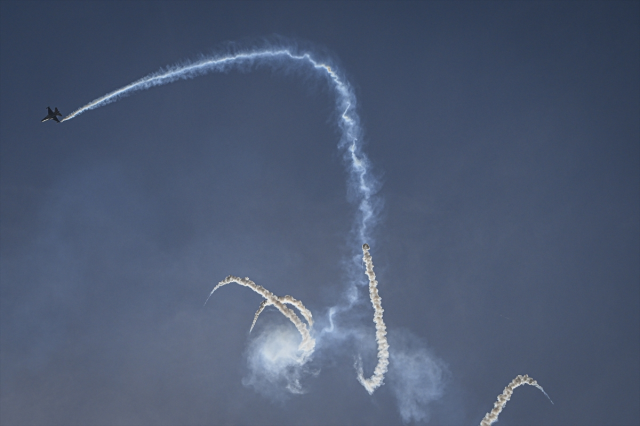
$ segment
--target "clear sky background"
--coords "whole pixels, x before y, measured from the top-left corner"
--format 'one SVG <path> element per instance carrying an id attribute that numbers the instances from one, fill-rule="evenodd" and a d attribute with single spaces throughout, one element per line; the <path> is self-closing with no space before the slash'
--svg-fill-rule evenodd
<path id="1" fill-rule="evenodd" d="M 477 425 L 507 383 L 520 373 L 538 379 L 556 405 L 533 387 L 519 387 L 500 418 L 500 425 L 631 425 L 640 422 L 640 83 L 640 9 L 639 2 L 12 2 L 0 1 L 0 246 L 0 423 L 15 425 L 402 424 L 402 395 L 412 397 L 423 424 Z M 239 40 L 246 44 L 275 35 L 302 42 L 331 57 L 353 85 L 364 130 L 365 151 L 381 184 L 378 198 L 385 203 L 371 245 L 393 353 L 402 349 L 434 362 L 442 381 L 418 384 L 424 372 L 407 373 L 410 362 L 392 364 L 386 383 L 370 397 L 355 378 L 354 357 L 361 354 L 368 375 L 375 365 L 373 312 L 364 286 L 355 307 L 335 320 L 342 331 L 357 331 L 358 339 L 324 339 L 301 380 L 306 393 L 292 396 L 281 387 L 256 388 L 247 357 L 254 342 L 270 330 L 292 328 L 273 307 L 265 311 L 252 335 L 247 332 L 261 297 L 240 286 L 225 286 L 202 307 L 213 286 L 229 274 L 247 276 L 279 295 L 289 294 L 303 301 L 323 326 L 329 308 L 344 301 L 348 278 L 344 260 L 359 248 L 350 235 L 356 206 L 349 203 L 332 94 L 324 80 L 298 73 L 288 75 L 263 68 L 247 73 L 212 74 L 141 92 L 61 124 L 40 122 L 49 104 L 65 115 L 99 96 L 166 66 L 217 52 L 225 42 Z M 415 396 L 431 390 L 430 398 Z"/>

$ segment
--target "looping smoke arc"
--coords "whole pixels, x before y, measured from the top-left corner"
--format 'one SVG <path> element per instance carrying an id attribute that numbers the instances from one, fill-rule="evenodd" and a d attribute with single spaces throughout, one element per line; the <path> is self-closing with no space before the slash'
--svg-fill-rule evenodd
<path id="1" fill-rule="evenodd" d="M 210 293 L 209 298 L 218 288 L 231 283 L 236 283 L 240 285 L 248 287 L 265 298 L 268 304 L 275 306 L 280 312 L 292 322 L 302 337 L 302 340 L 299 346 L 299 350 L 303 352 L 305 358 L 309 356 L 313 353 L 315 346 L 315 339 L 312 338 L 309 329 L 292 310 L 285 306 L 285 303 L 291 303 L 292 300 L 295 301 L 294 305 L 300 307 L 300 311 L 309 314 L 303 314 L 308 322 L 311 317 L 310 312 L 306 309 L 302 303 L 288 296 L 282 299 L 277 296 L 262 286 L 257 284 L 248 278 L 242 278 L 230 275 L 218 283 Z M 309 327 L 311 327 L 313 321 L 309 321 Z"/>
<path id="2" fill-rule="evenodd" d="M 497 421 L 499 415 L 502 411 L 511 397 L 515 388 L 527 384 L 535 387 L 542 391 L 553 405 L 553 402 L 541 386 L 533 379 L 527 375 L 518 375 L 514 380 L 505 387 L 503 393 L 498 396 L 497 400 L 494 404 L 494 408 L 488 413 L 484 417 L 479 426 L 489 426 Z"/>

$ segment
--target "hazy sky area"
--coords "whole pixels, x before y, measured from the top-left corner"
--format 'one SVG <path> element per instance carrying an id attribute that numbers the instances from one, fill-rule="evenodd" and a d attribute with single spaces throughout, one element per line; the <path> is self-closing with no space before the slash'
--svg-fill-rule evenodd
<path id="1" fill-rule="evenodd" d="M 505 386 L 518 374 L 528 374 L 543 386 L 554 404 L 533 386 L 518 387 L 499 419 L 499 425 L 637 425 L 640 421 L 640 2 L 66 2 L 1 2 L 0 7 L 0 421 L 1 425 L 390 425 L 395 424 L 478 425 Z M 209 74 L 139 92 L 61 123 L 41 122 L 49 105 L 66 115 L 96 98 L 165 67 L 229 51 L 271 45 L 307 51 L 326 61 L 352 86 L 363 131 L 363 148 L 379 190 L 374 199 L 380 208 L 370 242 L 391 350 L 385 384 L 370 395 L 357 380 L 354 364 L 360 355 L 366 377 L 376 366 L 375 328 L 364 268 L 350 261 L 363 244 L 353 233 L 357 210 L 340 142 L 335 91 L 317 71 L 289 63 Z M 265 358 L 297 346 L 296 328 L 273 307 L 266 307 L 251 334 L 248 329 L 263 298 L 238 284 L 222 287 L 203 305 L 213 286 L 230 274 L 250 278 L 279 296 L 292 295 L 313 312 L 317 348 L 303 368 L 286 367 L 284 376 L 265 368 Z"/>

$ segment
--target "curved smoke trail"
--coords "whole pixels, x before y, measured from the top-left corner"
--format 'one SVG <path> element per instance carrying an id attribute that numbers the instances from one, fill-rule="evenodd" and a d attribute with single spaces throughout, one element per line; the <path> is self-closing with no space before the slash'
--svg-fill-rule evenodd
<path id="1" fill-rule="evenodd" d="M 298 310 L 303 316 L 307 322 L 310 329 L 313 325 L 313 320 L 311 312 L 298 300 L 289 295 L 287 295 L 278 298 L 280 302 L 288 304 L 295 306 Z M 254 319 L 250 329 L 250 333 L 255 325 L 259 316 L 266 307 L 273 304 L 269 299 L 265 299 L 260 305 L 254 316 Z"/>
<path id="2" fill-rule="evenodd" d="M 363 257 L 366 267 L 366 273 L 369 279 L 369 285 L 370 297 L 374 310 L 374 316 L 373 320 L 376 327 L 376 339 L 378 347 L 378 361 L 373 374 L 369 379 L 365 379 L 360 359 L 356 363 L 356 367 L 358 374 L 358 380 L 371 395 L 380 386 L 383 384 L 384 376 L 387 371 L 389 362 L 389 346 L 386 336 L 386 326 L 383 319 L 383 310 L 380 297 L 377 288 L 377 282 L 373 267 L 372 257 L 369 252 L 370 248 L 368 244 L 363 244 L 362 248 L 363 252 Z"/>
<path id="3" fill-rule="evenodd" d="M 215 72 L 226 72 L 233 69 L 246 70 L 256 65 L 276 66 L 287 62 L 298 63 L 308 67 L 326 78 L 336 95 L 336 109 L 339 116 L 338 125 L 341 132 L 341 137 L 338 145 L 341 150 L 348 165 L 349 178 L 348 183 L 350 194 L 354 194 L 358 208 L 354 231 L 360 244 L 371 240 L 371 229 L 374 225 L 377 213 L 374 197 L 376 190 L 376 182 L 369 172 L 369 160 L 362 151 L 361 142 L 362 131 L 356 109 L 356 98 L 351 86 L 342 74 L 328 63 L 321 61 L 308 52 L 299 52 L 293 47 L 267 47 L 262 49 L 257 48 L 206 57 L 198 61 L 172 66 L 155 72 L 92 101 L 63 118 L 60 122 L 65 122 L 87 111 L 107 105 L 135 92 Z M 388 345 L 384 339 L 384 351 L 381 346 L 380 333 L 386 334 L 382 315 L 382 311 L 376 291 L 378 303 L 374 303 L 379 362 L 373 377 L 365 380 L 360 371 L 359 380 L 370 393 L 381 385 L 388 361 Z M 262 304 L 255 316 L 252 328 L 262 310 L 269 304 L 273 304 L 296 324 L 303 337 L 303 343 L 312 349 L 311 340 L 306 327 L 293 312 L 282 303 L 289 303 L 301 309 L 295 302 L 276 298 L 270 292 L 266 303 Z M 353 304 L 356 284 L 362 282 L 355 278 L 360 274 L 358 255 L 354 254 L 352 261 L 350 299 L 349 307 Z M 242 285 L 246 285 L 259 292 L 253 282 L 249 280 L 245 282 L 235 277 L 227 277 Z M 311 312 L 301 310 L 311 327 Z"/>
<path id="4" fill-rule="evenodd" d="M 266 298 L 260 305 L 254 316 L 254 319 L 250 328 L 250 333 L 251 333 L 257 321 L 259 316 L 265 308 L 269 302 L 268 301 Z"/>
<path id="5" fill-rule="evenodd" d="M 225 55 L 220 55 L 202 59 L 196 62 L 173 66 L 158 71 L 92 101 L 63 118 L 61 122 L 69 120 L 87 111 L 107 105 L 135 92 L 181 80 L 189 79 L 213 72 L 224 72 L 234 69 L 246 69 L 258 64 L 275 66 L 279 61 L 292 61 L 308 65 L 313 70 L 326 77 L 336 94 L 336 107 L 340 118 L 338 124 L 342 134 L 339 147 L 344 150 L 344 157 L 349 162 L 350 185 L 357 197 L 359 211 L 356 229 L 360 244 L 371 240 L 370 233 L 376 214 L 373 197 L 376 189 L 375 181 L 368 171 L 370 161 L 362 151 L 361 140 L 362 131 L 356 109 L 356 97 L 350 85 L 342 75 L 328 64 L 317 59 L 309 52 L 297 53 L 293 47 L 248 50 Z"/>
<path id="6" fill-rule="evenodd" d="M 542 387 L 533 379 L 527 375 L 518 375 L 514 380 L 505 387 L 503 393 L 498 396 L 497 400 L 494 404 L 494 408 L 488 413 L 485 416 L 479 426 L 489 426 L 498 420 L 498 417 L 512 396 L 514 389 L 522 385 L 527 384 L 535 387 L 542 391 L 547 398 L 553 403 Z"/>
<path id="7" fill-rule="evenodd" d="M 313 353 L 315 346 L 315 341 L 311 336 L 308 328 L 293 311 L 284 305 L 281 299 L 262 286 L 257 284 L 248 278 L 242 278 L 229 275 L 222 281 L 217 284 L 211 292 L 209 297 L 219 288 L 223 286 L 234 282 L 240 285 L 245 286 L 251 289 L 262 296 L 278 309 L 280 312 L 292 322 L 302 337 L 302 340 L 298 349 L 304 353 L 303 358 L 306 358 Z M 304 306 L 299 302 L 303 309 L 308 312 Z"/>

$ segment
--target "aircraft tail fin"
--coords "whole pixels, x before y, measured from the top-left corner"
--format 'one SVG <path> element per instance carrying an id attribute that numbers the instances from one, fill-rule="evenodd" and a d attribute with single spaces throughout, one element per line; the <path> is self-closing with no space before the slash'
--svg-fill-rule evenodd
<path id="1" fill-rule="evenodd" d="M 57 107 L 55 109 L 55 114 L 59 116 L 63 116 L 62 115 L 59 111 Z"/>

